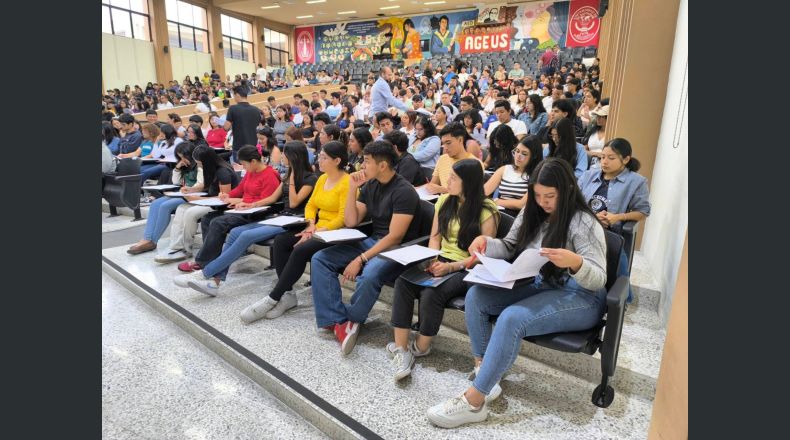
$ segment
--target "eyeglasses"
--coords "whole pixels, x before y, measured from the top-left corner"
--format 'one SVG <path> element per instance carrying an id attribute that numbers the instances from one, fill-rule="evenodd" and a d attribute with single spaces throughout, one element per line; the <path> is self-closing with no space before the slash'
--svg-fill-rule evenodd
<path id="1" fill-rule="evenodd" d="M 516 157 L 518 156 L 524 158 L 528 157 L 529 153 L 530 152 L 521 152 L 517 150 L 513 150 L 512 153 L 513 156 Z"/>

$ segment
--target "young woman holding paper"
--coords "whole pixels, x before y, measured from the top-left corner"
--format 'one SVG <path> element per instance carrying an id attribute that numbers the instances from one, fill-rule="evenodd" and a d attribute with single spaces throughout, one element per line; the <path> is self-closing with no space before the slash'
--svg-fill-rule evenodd
<path id="1" fill-rule="evenodd" d="M 428 419 L 437 426 L 451 428 L 465 424 L 484 421 L 488 414 L 488 403 L 502 393 L 498 383 L 516 359 L 522 339 L 528 336 L 588 329 L 600 321 L 605 308 L 606 248 L 603 228 L 591 210 L 578 187 L 571 167 L 565 160 L 546 158 L 538 165 L 530 179 L 527 204 L 522 214 L 516 218 L 510 231 L 504 239 L 477 237 L 469 247 L 469 252 L 479 252 L 489 257 L 511 260 L 526 249 L 540 249 L 540 254 L 549 260 L 531 283 L 516 286 L 510 291 L 479 285 L 472 287 L 467 294 L 465 304 L 465 318 L 475 359 L 474 378 L 470 388 L 458 395 L 427 410 Z M 492 329 L 490 318 L 499 314 L 496 326 Z"/>
<path id="2" fill-rule="evenodd" d="M 315 253 L 333 244 L 310 239 L 315 231 L 338 229 L 344 227 L 344 213 L 349 182 L 349 175 L 344 171 L 349 157 L 347 147 L 340 141 L 332 141 L 324 144 L 318 156 L 318 165 L 322 174 L 315 184 L 315 188 L 304 209 L 304 214 L 307 224 L 304 230 L 296 234 L 286 233 L 277 235 L 271 248 L 272 259 L 278 278 L 277 283 L 268 295 L 243 310 L 240 318 L 248 324 L 262 318 L 272 319 L 278 317 L 297 304 L 296 296 L 291 290 L 293 286 L 303 274 L 307 264 Z"/>
<path id="3" fill-rule="evenodd" d="M 221 254 L 207 264 L 202 269 L 176 278 L 175 283 L 183 287 L 189 287 L 211 296 L 216 296 L 227 277 L 228 270 L 232 263 L 245 254 L 250 245 L 267 240 L 285 232 L 284 228 L 278 226 L 264 225 L 254 222 L 232 228 L 226 238 Z M 282 160 L 288 168 L 286 179 L 283 183 L 282 198 L 284 205 L 283 215 L 302 216 L 308 199 L 316 184 L 317 176 L 313 172 L 309 163 L 306 145 L 300 141 L 291 141 L 284 144 Z"/>
<path id="4" fill-rule="evenodd" d="M 411 283 L 408 273 L 420 268 L 416 266 L 396 280 L 391 321 L 394 331 L 394 342 L 387 345 L 388 352 L 394 355 L 394 380 L 401 380 L 410 374 L 415 358 L 429 354 L 433 337 L 438 333 L 444 313 L 444 307 L 451 299 L 465 294 L 468 286 L 462 281 L 466 273 L 464 269 L 473 265 L 476 259 L 466 250 L 474 239 L 479 236 L 495 237 L 500 214 L 495 204 L 485 196 L 483 188 L 483 171 L 477 159 L 463 159 L 453 164 L 448 181 L 448 193 L 441 196 L 436 202 L 432 228 L 428 248 L 441 250 L 440 255 L 425 270 L 435 277 L 448 277 L 437 287 L 426 287 Z M 409 342 L 414 303 L 419 297 L 419 320 L 420 326 L 416 340 Z"/>

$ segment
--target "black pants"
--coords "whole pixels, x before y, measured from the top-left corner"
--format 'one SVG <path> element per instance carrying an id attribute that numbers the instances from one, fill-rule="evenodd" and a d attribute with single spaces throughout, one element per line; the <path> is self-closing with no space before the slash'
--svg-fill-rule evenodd
<path id="1" fill-rule="evenodd" d="M 244 225 L 254 221 L 252 216 L 228 214 L 223 216 L 222 211 L 212 211 L 201 218 L 201 228 L 203 239 L 203 244 L 194 261 L 202 266 L 206 265 L 220 255 L 228 232 L 235 227 Z"/>
<path id="2" fill-rule="evenodd" d="M 430 337 L 435 336 L 438 332 L 443 318 L 445 307 L 452 299 L 461 296 L 465 296 L 468 286 L 463 280 L 467 271 L 460 271 L 437 287 L 426 287 L 413 284 L 400 277 L 395 281 L 391 321 L 391 325 L 396 328 L 411 328 L 414 305 L 414 300 L 419 299 L 419 310 L 418 314 L 419 324 L 419 334 Z"/>
<path id="3" fill-rule="evenodd" d="M 294 247 L 300 238 L 295 236 L 298 230 L 290 230 L 275 237 L 273 246 L 270 250 L 273 262 L 278 278 L 277 283 L 269 295 L 273 299 L 279 301 L 284 293 L 292 289 L 293 285 L 297 282 L 304 272 L 307 264 L 311 259 L 314 254 L 321 250 L 331 246 L 331 245 L 318 240 L 312 239 L 306 241 L 298 246 Z"/>

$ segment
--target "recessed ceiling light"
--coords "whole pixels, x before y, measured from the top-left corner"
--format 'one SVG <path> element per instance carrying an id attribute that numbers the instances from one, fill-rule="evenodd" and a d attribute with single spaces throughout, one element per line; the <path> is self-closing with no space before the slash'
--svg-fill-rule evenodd
<path id="1" fill-rule="evenodd" d="M 443 4 L 447 2 L 443 0 L 444 1 L 437 1 L 425 2 L 424 5 L 430 5 Z"/>
<path id="2" fill-rule="evenodd" d="M 338 12 L 338 15 L 352 14 L 358 12 L 354 10 L 355 11 L 346 11 Z"/>
<path id="3" fill-rule="evenodd" d="M 401 7 L 398 5 L 393 6 L 381 7 L 380 10 L 384 10 L 395 9 Z"/>
<path id="4" fill-rule="evenodd" d="M 272 5 L 268 6 L 264 6 L 260 7 L 262 9 L 269 9 L 278 8 L 281 6 L 279 5 Z"/>
<path id="5" fill-rule="evenodd" d="M 300 19 L 311 18 L 314 16 L 312 15 L 306 15 L 304 16 L 298 16 L 295 18 Z"/>
<path id="6" fill-rule="evenodd" d="M 309 0 L 311 1 L 306 1 L 306 4 L 310 4 L 323 3 L 327 1 L 325 0 Z"/>

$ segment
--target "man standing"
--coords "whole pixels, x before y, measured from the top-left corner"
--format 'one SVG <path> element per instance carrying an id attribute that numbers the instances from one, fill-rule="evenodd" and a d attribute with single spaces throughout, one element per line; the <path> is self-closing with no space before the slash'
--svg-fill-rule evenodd
<path id="1" fill-rule="evenodd" d="M 232 152 L 231 157 L 234 162 L 237 162 L 237 154 L 239 149 L 245 145 L 257 145 L 257 141 L 256 130 L 261 121 L 262 114 L 258 108 L 250 104 L 247 99 L 247 88 L 242 85 L 235 87 L 233 91 L 233 98 L 236 104 L 231 106 L 228 110 L 224 127 L 226 131 L 232 130 L 233 136 Z"/>
<path id="2" fill-rule="evenodd" d="M 555 71 L 553 66 L 556 55 L 552 48 L 547 48 L 543 55 L 541 57 L 538 66 L 543 74 L 549 76 L 553 75 Z M 555 47 L 558 52 L 558 48 L 556 45 Z"/>
<path id="3" fill-rule="evenodd" d="M 258 69 L 256 70 L 256 74 L 259 81 L 263 81 L 267 79 L 267 71 L 263 68 L 261 63 L 258 64 Z"/>
<path id="4" fill-rule="evenodd" d="M 285 68 L 285 80 L 287 83 L 287 87 L 292 87 L 295 79 L 294 68 L 293 63 L 293 59 L 289 59 Z"/>
<path id="5" fill-rule="evenodd" d="M 380 112 L 387 112 L 389 107 L 395 107 L 404 111 L 410 110 L 405 104 L 394 96 L 388 82 L 392 77 L 392 72 L 391 68 L 387 66 L 383 66 L 379 72 L 379 78 L 374 84 L 371 91 L 371 104 L 368 114 L 371 118 Z"/>

